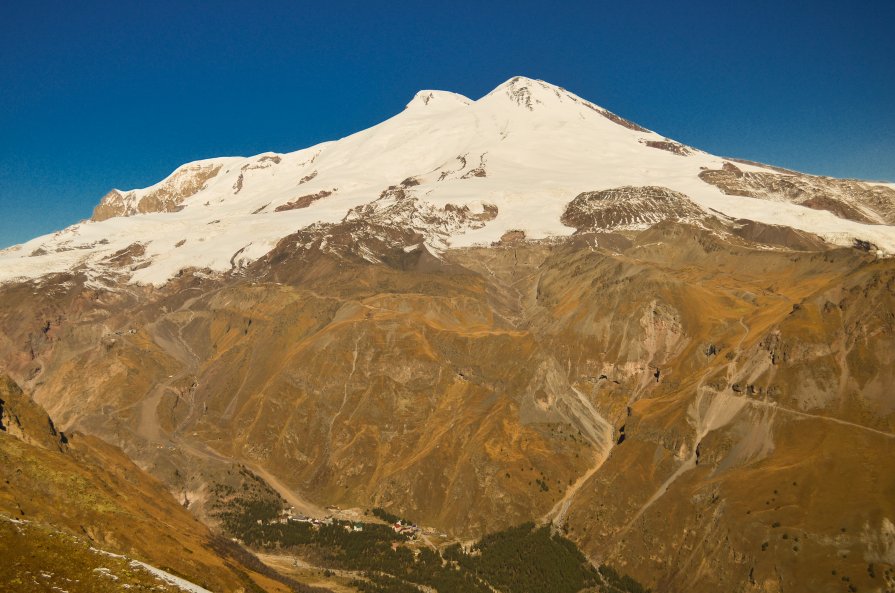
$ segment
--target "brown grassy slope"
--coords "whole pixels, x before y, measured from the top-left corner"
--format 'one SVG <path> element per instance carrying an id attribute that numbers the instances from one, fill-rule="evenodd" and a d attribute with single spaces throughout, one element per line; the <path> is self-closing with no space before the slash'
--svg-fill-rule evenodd
<path id="1" fill-rule="evenodd" d="M 634 383 L 629 392 L 630 413 L 623 417 L 626 437 L 575 501 L 568 523 L 572 535 L 595 557 L 608 560 L 662 590 L 795 591 L 834 591 L 884 586 L 895 559 L 890 532 L 895 509 L 895 447 L 891 353 L 895 347 L 895 266 L 889 261 L 875 261 L 847 251 L 808 254 L 738 253 L 703 236 L 700 249 L 683 250 L 687 257 L 653 257 L 648 268 L 653 274 L 664 268 L 663 279 L 648 290 L 652 298 L 673 308 L 687 342 L 666 360 L 653 359 L 665 378 L 642 390 Z M 594 266 L 591 299 L 605 301 L 614 310 L 631 303 L 611 300 L 612 288 L 605 278 L 620 276 Z M 635 270 L 651 251 L 661 229 L 655 229 L 624 254 Z M 585 338 L 588 325 L 579 323 L 566 330 Z M 604 399 L 601 381 L 594 383 L 593 398 Z M 557 287 L 569 286 L 569 278 L 558 272 Z M 614 350 L 615 369 L 626 353 Z M 569 307 L 580 316 L 587 306 Z"/>
<path id="2" fill-rule="evenodd" d="M 106 296 L 68 316 L 38 353 L 44 369 L 31 380 L 38 397 L 78 426 L 114 440 L 180 492 L 178 473 L 193 472 L 195 484 L 211 480 L 200 466 L 219 454 L 265 470 L 318 504 L 384 506 L 398 514 L 466 536 L 542 516 L 559 521 L 594 559 L 608 559 L 660 591 L 842 590 L 842 575 L 863 586 L 872 562 L 881 580 L 892 561 L 886 520 L 891 521 L 892 395 L 892 262 L 794 237 L 789 249 L 752 244 L 739 235 L 675 224 L 662 224 L 630 236 L 582 236 L 557 244 L 530 244 L 449 252 L 441 263 L 421 254 L 394 254 L 378 265 L 284 245 L 241 277 L 212 281 L 186 275 L 164 290 L 144 297 Z M 625 436 L 604 461 L 586 437 L 588 408 L 579 395 L 609 423 L 612 443 Z M 782 554 L 799 528 L 799 551 Z M 866 475 L 852 470 L 863 457 L 871 457 Z M 774 540 L 776 520 L 793 531 Z M 833 522 L 847 529 L 848 537 L 829 532 Z M 848 549 L 839 568 L 823 568 Z M 763 514 L 790 508 L 787 518 Z"/>
<path id="3" fill-rule="evenodd" d="M 59 551 L 38 544 L 46 558 L 39 555 L 35 561 L 39 564 L 70 548 L 74 554 L 84 546 L 77 542 L 87 540 L 96 547 L 150 563 L 214 591 L 235 591 L 252 590 L 285 591 L 285 587 L 249 571 L 231 560 L 218 557 L 209 546 L 212 534 L 172 498 L 165 488 L 138 468 L 118 450 L 91 436 L 76 434 L 60 445 L 60 436 L 49 431 L 49 418 L 10 380 L 4 377 L 0 381 L 0 394 L 6 419 L 12 420 L 10 426 L 21 425 L 27 440 L 18 439 L 13 431 L 0 432 L 0 512 L 10 517 L 30 521 L 29 529 L 46 541 L 56 529 L 62 531 L 53 544 Z M 63 533 L 77 534 L 82 540 L 73 540 Z M 49 536 L 41 525 L 53 526 Z M 35 565 L 30 568 L 49 569 L 53 567 Z M 46 437 L 37 436 L 42 429 Z"/>
<path id="4" fill-rule="evenodd" d="M 114 593 L 126 590 L 130 591 L 178 593 L 182 590 L 159 579 L 142 568 L 131 565 L 128 559 L 99 553 L 92 549 L 89 540 L 58 531 L 44 525 L 10 519 L 0 516 L 0 555 L 3 559 L 3 575 L 0 579 L 0 592 L 19 593 L 66 591 L 73 593 Z"/>
<path id="5" fill-rule="evenodd" d="M 472 533 L 527 519 L 533 508 L 544 514 L 592 458 L 588 444 L 561 417 L 537 403 L 543 377 L 537 372 L 547 359 L 528 335 L 492 312 L 481 279 L 459 267 L 436 273 L 357 265 L 348 266 L 323 258 L 304 267 L 302 287 L 238 282 L 184 299 L 178 293 L 125 315 L 103 311 L 104 326 L 136 329 L 90 347 L 60 338 L 35 384 L 40 398 L 67 420 L 121 444 L 151 469 L 160 468 L 157 445 L 182 451 L 177 442 L 202 440 L 218 451 L 269 469 L 288 485 L 312 492 L 319 503 L 385 505 L 402 514 L 446 528 Z M 72 336 L 89 333 L 75 322 L 60 331 Z M 139 404 L 157 395 L 150 408 Z M 83 380 L 76 394 L 71 387 Z"/>

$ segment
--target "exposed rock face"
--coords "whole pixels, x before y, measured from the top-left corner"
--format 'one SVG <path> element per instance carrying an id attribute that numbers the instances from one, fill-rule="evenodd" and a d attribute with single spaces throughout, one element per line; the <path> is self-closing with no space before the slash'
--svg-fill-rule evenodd
<path id="1" fill-rule="evenodd" d="M 129 216 L 140 213 L 171 212 L 178 210 L 184 201 L 200 191 L 206 182 L 216 176 L 222 168 L 220 164 L 209 163 L 188 165 L 180 168 L 158 185 L 147 190 L 137 190 L 124 193 L 118 190 L 112 190 L 104 196 L 94 210 L 91 220 L 100 221 L 119 216 Z"/>
<path id="2" fill-rule="evenodd" d="M 392 186 L 383 192 L 378 199 L 370 203 L 350 210 L 345 217 L 344 222 L 360 221 L 376 226 L 397 228 L 416 232 L 434 245 L 461 229 L 480 229 L 498 216 L 498 208 L 492 204 L 482 203 L 471 209 L 469 205 L 459 206 L 449 203 L 440 207 L 426 203 L 415 196 L 413 189 L 405 186 Z"/>
<path id="3" fill-rule="evenodd" d="M 680 143 L 668 140 L 660 141 L 648 140 L 643 143 L 649 147 L 667 151 L 680 156 L 686 156 L 691 153 L 691 149 Z"/>
<path id="4" fill-rule="evenodd" d="M 27 396 L 21 390 L 7 375 L 0 375 L 0 430 L 27 443 L 45 448 L 64 450 L 68 443 L 67 436 L 57 431 L 52 421 L 42 409 Z"/>
<path id="5" fill-rule="evenodd" d="M 781 170 L 777 173 L 744 171 L 730 162 L 725 162 L 721 170 L 705 170 L 698 175 L 702 180 L 716 186 L 726 194 L 764 198 L 791 202 L 815 209 L 828 211 L 841 218 L 865 223 L 882 224 L 895 224 L 895 189 L 886 186 L 858 181 L 813 176 Z"/>
<path id="6" fill-rule="evenodd" d="M 567 206 L 561 220 L 564 224 L 574 227 L 580 232 L 610 231 L 622 229 L 633 230 L 643 229 L 662 221 L 698 220 L 707 214 L 685 195 L 663 187 L 633 187 L 629 186 L 596 192 L 586 192 L 579 195 Z"/>
<path id="7" fill-rule="evenodd" d="M 315 202 L 329 196 L 334 192 L 327 190 L 322 190 L 313 194 L 309 194 L 301 196 L 293 201 L 276 207 L 274 211 L 278 212 L 306 208 Z"/>
<path id="8" fill-rule="evenodd" d="M 125 194 L 116 189 L 113 189 L 102 197 L 99 203 L 94 209 L 91 220 L 98 221 L 125 215 L 129 212 L 134 214 L 134 210 L 130 205 L 134 197 L 132 193 Z"/>

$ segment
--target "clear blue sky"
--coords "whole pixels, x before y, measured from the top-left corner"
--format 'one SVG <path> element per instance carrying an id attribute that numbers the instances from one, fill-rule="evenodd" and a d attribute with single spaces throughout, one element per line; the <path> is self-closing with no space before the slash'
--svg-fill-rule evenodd
<path id="1" fill-rule="evenodd" d="M 820 174 L 895 181 L 895 2 L 786 2 L 655 1 L 569 2 L 380 2 L 193 2 L 183 1 L 47 2 L 4 2 L 0 12 L 0 246 L 16 243 L 87 218 L 98 199 L 111 188 L 143 187 L 161 179 L 178 165 L 197 158 L 292 150 L 361 130 L 400 111 L 418 89 L 445 89 L 477 98 L 515 74 L 548 80 L 665 135 L 718 154 L 738 156 Z"/>

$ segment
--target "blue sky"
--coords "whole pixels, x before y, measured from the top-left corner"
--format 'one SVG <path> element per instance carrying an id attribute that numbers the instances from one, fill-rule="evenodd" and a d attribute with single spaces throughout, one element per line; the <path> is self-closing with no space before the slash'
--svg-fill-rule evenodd
<path id="1" fill-rule="evenodd" d="M 523 75 L 555 83 L 658 132 L 717 154 L 737 156 L 821 174 L 895 181 L 895 3 L 891 2 L 650 2 L 397 2 L 134 2 L 30 2 L 5 3 L 0 10 L 0 246 L 16 243 L 87 218 L 98 199 L 113 186 L 125 189 L 153 184 L 183 162 L 207 157 L 293 150 L 364 129 L 400 111 L 418 89 L 445 89 L 478 98 L 511 76 Z"/>

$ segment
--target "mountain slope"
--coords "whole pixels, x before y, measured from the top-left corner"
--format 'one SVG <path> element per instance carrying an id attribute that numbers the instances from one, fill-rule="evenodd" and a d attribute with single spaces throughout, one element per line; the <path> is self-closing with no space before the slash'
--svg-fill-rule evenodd
<path id="1" fill-rule="evenodd" d="M 0 362 L 66 430 L 76 429 L 113 443 L 212 526 L 230 481 L 257 474 L 302 514 L 359 516 L 376 506 L 461 542 L 531 520 L 563 531 L 595 561 L 617 567 L 658 591 L 890 591 L 895 585 L 895 398 L 895 260 L 891 259 L 893 186 L 817 177 L 710 155 L 659 136 L 547 83 L 515 78 L 476 102 L 445 92 L 423 91 L 395 118 L 347 138 L 290 154 L 204 161 L 186 166 L 155 187 L 107 195 L 90 221 L 4 252 L 0 262 Z"/>
<path id="2" fill-rule="evenodd" d="M 77 434 L 70 437 L 58 432 L 44 412 L 5 376 L 0 376 L 0 481 L 0 521 L 3 533 L 0 546 L 8 547 L 3 576 L 8 583 L 25 578 L 15 590 L 29 590 L 28 573 L 35 578 L 44 571 L 65 588 L 60 579 L 77 579 L 88 590 L 119 590 L 124 582 L 164 587 L 155 577 L 107 554 L 114 552 L 158 566 L 214 591 L 242 591 L 263 588 L 269 591 L 289 591 L 287 587 L 252 571 L 233 558 L 220 556 L 212 547 L 212 534 L 174 500 L 163 486 L 133 465 L 121 452 L 92 436 Z M 21 547 L 34 546 L 29 555 Z"/>

